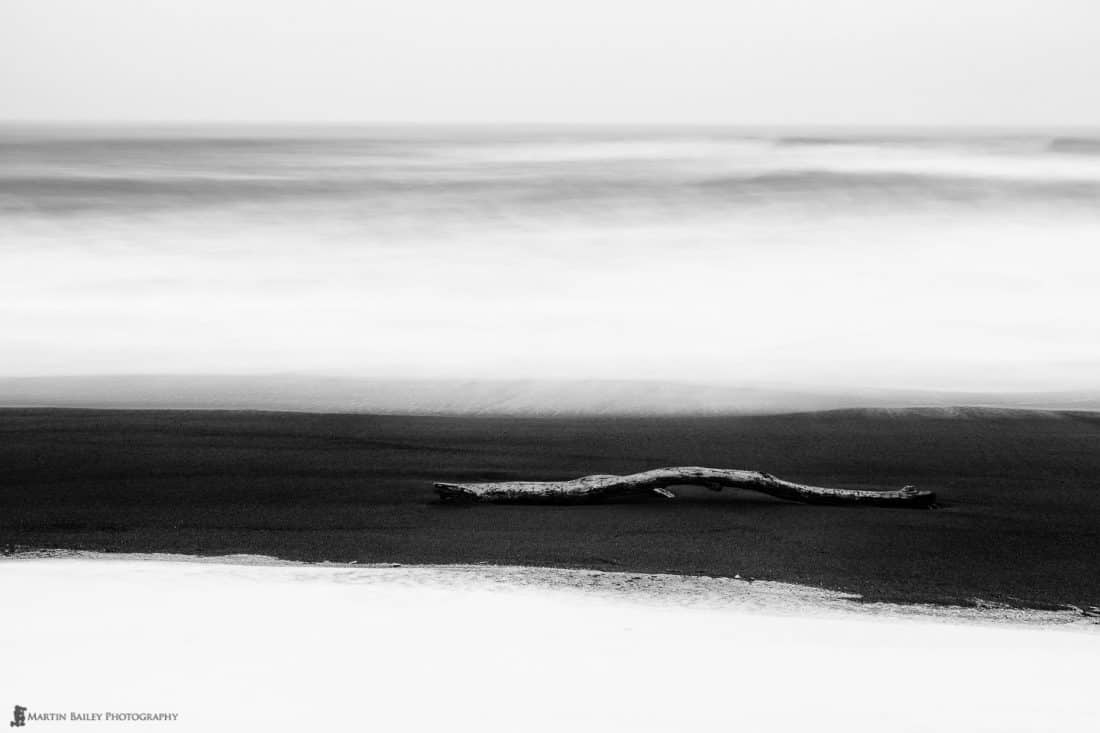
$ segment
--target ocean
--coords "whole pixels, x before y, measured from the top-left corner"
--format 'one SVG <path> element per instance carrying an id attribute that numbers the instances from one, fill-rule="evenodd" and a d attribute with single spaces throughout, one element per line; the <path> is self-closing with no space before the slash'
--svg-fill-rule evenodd
<path id="1" fill-rule="evenodd" d="M 0 128 L 0 376 L 112 374 L 329 374 L 410 378 L 653 379 L 729 384 L 981 390 L 1094 389 L 1100 368 L 1100 136 L 1027 133 L 814 131 L 794 133 L 712 128 L 517 127 L 143 127 L 8 126 Z"/>

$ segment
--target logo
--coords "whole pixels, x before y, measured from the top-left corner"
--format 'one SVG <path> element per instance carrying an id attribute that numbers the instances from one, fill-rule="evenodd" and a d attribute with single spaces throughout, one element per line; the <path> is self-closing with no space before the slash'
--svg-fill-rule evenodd
<path id="1" fill-rule="evenodd" d="M 64 712 L 28 712 L 28 707 L 17 705 L 13 708 L 12 719 L 8 727 L 24 727 L 28 721 L 93 721 L 98 722 L 121 721 L 156 722 L 173 722 L 179 719 L 179 713 L 151 712 L 78 712 L 74 711 Z"/>

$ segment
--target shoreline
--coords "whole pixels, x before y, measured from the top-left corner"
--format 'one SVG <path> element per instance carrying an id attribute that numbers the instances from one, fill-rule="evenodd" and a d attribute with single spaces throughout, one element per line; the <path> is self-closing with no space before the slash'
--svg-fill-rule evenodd
<path id="1" fill-rule="evenodd" d="M 205 556 L 174 553 L 111 553 L 60 549 L 21 550 L 0 557 L 0 570 L 7 563 L 54 561 L 162 563 L 207 566 L 267 568 L 292 568 L 349 571 L 359 574 L 364 582 L 400 582 L 408 585 L 482 589 L 492 587 L 582 595 L 608 601 L 623 601 L 663 607 L 745 611 L 782 616 L 846 617 L 974 625 L 1065 629 L 1100 633 L 1100 617 L 1092 610 L 1076 608 L 1048 609 L 1016 608 L 979 599 L 971 606 L 939 604 L 866 601 L 856 594 L 791 583 L 764 580 L 664 573 L 642 573 L 493 564 L 431 564 L 314 562 L 287 560 L 269 556 L 248 554 Z"/>

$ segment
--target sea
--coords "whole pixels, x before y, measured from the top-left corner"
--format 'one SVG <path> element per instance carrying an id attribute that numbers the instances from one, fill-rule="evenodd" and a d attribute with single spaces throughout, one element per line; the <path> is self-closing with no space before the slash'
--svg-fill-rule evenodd
<path id="1" fill-rule="evenodd" d="M 0 377 L 103 374 L 335 374 L 411 378 L 654 379 L 706 383 L 933 389 L 1048 390 L 1096 387 L 1100 364 L 1100 132 L 928 130 L 752 130 L 724 127 L 7 125 L 0 128 Z"/>

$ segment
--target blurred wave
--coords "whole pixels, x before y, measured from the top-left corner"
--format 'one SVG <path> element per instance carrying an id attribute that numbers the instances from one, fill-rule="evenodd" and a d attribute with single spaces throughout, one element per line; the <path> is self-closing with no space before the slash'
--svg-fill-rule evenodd
<path id="1" fill-rule="evenodd" d="M 313 202 L 384 216 L 412 205 L 422 210 L 465 208 L 471 217 L 482 213 L 485 196 L 497 197 L 533 217 L 549 206 L 559 213 L 584 213 L 607 202 L 627 201 L 640 208 L 672 204 L 697 208 L 769 205 L 782 195 L 786 204 L 814 207 L 824 199 L 868 195 L 850 204 L 885 205 L 898 196 L 917 203 L 1059 206 L 1094 205 L 1100 188 L 1100 139 L 922 139 L 795 137 L 610 138 L 605 133 L 530 139 L 365 137 L 81 139 L 0 135 L 0 214 L 132 213 L 188 208 Z"/>
<path id="2" fill-rule="evenodd" d="M 1056 152 L 1062 152 L 1072 154 L 1091 155 L 1096 155 L 1100 154 L 1100 138 L 1060 138 L 1062 137 L 1051 140 L 1048 146 L 1049 150 Z"/>
<path id="3" fill-rule="evenodd" d="M 1094 386 L 1100 358 L 1095 245 L 1100 235 L 1100 138 L 1030 135 L 769 134 L 710 129 L 514 128 L 182 128 L 0 128 L 0 375 L 225 372 L 307 370 L 397 376 L 688 379 L 919 387 L 1055 389 Z M 675 349 L 648 346 L 675 334 Z"/>

